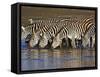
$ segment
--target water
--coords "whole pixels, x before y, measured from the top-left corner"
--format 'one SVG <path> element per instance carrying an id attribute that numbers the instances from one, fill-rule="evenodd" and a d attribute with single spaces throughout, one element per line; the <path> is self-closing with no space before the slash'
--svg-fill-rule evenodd
<path id="1" fill-rule="evenodd" d="M 91 67 L 95 66 L 95 50 L 91 50 L 83 49 L 84 50 L 78 49 L 52 49 L 54 50 L 48 49 L 22 49 L 21 54 L 21 66 L 22 70 L 37 70 L 50 69 L 65 68 L 69 68 L 84 67 Z"/>

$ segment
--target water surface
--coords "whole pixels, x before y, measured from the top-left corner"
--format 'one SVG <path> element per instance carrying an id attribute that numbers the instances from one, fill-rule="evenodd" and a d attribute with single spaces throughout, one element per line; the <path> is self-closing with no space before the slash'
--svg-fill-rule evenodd
<path id="1" fill-rule="evenodd" d="M 64 68 L 69 68 L 84 67 L 91 67 L 95 66 L 95 50 L 91 50 L 85 49 L 81 50 L 83 49 L 52 49 L 54 50 L 48 49 L 22 49 L 21 54 L 21 66 L 22 70 L 38 70 L 49 69 Z"/>

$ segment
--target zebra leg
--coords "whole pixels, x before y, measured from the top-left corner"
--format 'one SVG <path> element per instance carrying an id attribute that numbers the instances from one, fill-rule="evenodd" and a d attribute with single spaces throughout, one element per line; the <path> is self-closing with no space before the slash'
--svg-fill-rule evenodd
<path id="1" fill-rule="evenodd" d="M 77 49 L 79 47 L 78 43 L 79 45 L 78 39 L 75 39 L 75 45 Z"/>
<path id="2" fill-rule="evenodd" d="M 60 48 L 62 48 L 62 44 L 60 44 Z"/>
<path id="3" fill-rule="evenodd" d="M 82 41 L 82 39 L 80 40 L 81 44 L 80 42 L 80 47 L 83 48 Z"/>
<path id="4" fill-rule="evenodd" d="M 84 37 L 82 40 L 82 44 L 83 48 L 88 48 L 89 46 L 89 41 L 88 37 Z"/>
<path id="5" fill-rule="evenodd" d="M 73 37 L 71 43 L 73 48 L 76 48 L 75 39 Z"/>
<path id="6" fill-rule="evenodd" d="M 94 36 L 93 41 L 92 48 L 96 47 L 95 46 L 95 38 Z"/>
<path id="7" fill-rule="evenodd" d="M 69 45 L 68 38 L 64 39 L 66 40 L 67 47 L 68 49 Z"/>
<path id="8" fill-rule="evenodd" d="M 77 41 L 76 45 L 77 43 L 77 48 L 82 48 L 82 39 L 77 40 Z"/>
<path id="9" fill-rule="evenodd" d="M 61 49 L 62 47 L 62 43 L 63 43 L 61 39 L 61 42 L 59 46 L 60 46 Z"/>
<path id="10" fill-rule="evenodd" d="M 89 42 L 89 48 L 92 48 L 92 37 L 90 37 L 90 42 L 89 40 L 90 44 Z"/>

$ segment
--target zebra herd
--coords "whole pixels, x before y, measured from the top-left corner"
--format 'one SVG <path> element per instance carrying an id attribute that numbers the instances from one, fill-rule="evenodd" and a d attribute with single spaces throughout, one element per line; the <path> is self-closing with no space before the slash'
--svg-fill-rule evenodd
<path id="1" fill-rule="evenodd" d="M 73 16 L 68 15 L 70 16 L 65 16 L 49 17 L 35 17 L 31 19 L 29 19 L 29 25 L 25 27 L 26 26 L 22 26 L 22 39 L 25 39 L 25 42 L 28 43 L 29 47 L 33 48 L 37 45 L 39 45 L 40 48 L 44 48 L 49 44 L 51 48 L 63 47 L 63 44 L 66 44 L 64 45 L 67 49 L 70 45 L 73 48 L 85 48 L 89 47 L 90 48 L 94 48 L 95 44 L 95 20 L 94 16 L 79 15 L 75 16 L 71 15 Z"/>

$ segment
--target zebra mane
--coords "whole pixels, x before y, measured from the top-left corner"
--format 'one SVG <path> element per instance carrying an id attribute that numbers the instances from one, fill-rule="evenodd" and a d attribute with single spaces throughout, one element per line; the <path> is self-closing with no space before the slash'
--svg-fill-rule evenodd
<path id="1" fill-rule="evenodd" d="M 64 27 L 64 25 L 56 34 L 55 36 L 57 36 L 61 31 Z"/>

